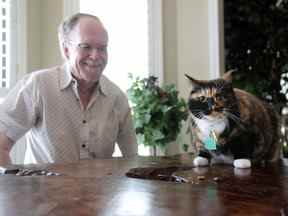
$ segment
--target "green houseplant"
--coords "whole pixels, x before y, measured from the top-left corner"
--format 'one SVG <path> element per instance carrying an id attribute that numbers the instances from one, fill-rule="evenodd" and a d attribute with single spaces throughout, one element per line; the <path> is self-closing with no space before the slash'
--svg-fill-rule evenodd
<path id="1" fill-rule="evenodd" d="M 127 92 L 128 93 L 128 97 L 132 103 L 132 112 L 138 143 L 147 146 L 153 147 L 155 155 L 157 146 L 163 151 L 169 143 L 176 140 L 182 125 L 182 121 L 186 120 L 188 114 L 185 100 L 179 97 L 177 89 L 174 84 L 164 85 L 161 89 L 157 83 L 157 78 L 153 76 L 149 76 L 148 78 L 141 78 L 137 77 L 133 80 L 131 73 L 128 77 L 133 81 Z"/>

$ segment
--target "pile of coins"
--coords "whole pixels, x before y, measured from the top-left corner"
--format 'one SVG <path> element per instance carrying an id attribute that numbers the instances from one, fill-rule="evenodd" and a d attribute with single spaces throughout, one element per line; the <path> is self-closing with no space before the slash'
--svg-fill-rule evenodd
<path id="1" fill-rule="evenodd" d="M 19 169 L 19 171 L 15 174 L 18 176 L 59 176 L 60 174 L 60 173 L 48 171 L 49 170 L 37 169 L 30 169 L 27 168 L 23 169 Z"/>
<path id="2" fill-rule="evenodd" d="M 181 183 L 200 184 L 199 183 L 204 181 L 205 179 L 206 181 L 206 177 L 202 175 L 196 176 L 191 176 L 185 177 L 174 175 L 172 175 L 172 178 L 174 182 Z M 223 180 L 222 179 L 221 177 L 213 177 L 213 181 L 215 182 L 219 182 Z"/>

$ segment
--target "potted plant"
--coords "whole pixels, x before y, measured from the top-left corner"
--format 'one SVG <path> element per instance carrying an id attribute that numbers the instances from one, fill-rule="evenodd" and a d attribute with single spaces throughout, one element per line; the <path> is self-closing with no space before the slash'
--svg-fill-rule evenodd
<path id="1" fill-rule="evenodd" d="M 175 141 L 181 129 L 182 121 L 186 120 L 188 114 L 185 100 L 178 96 L 178 92 L 174 84 L 164 85 L 161 89 L 157 81 L 157 77 L 151 76 L 147 78 L 142 78 L 137 77 L 133 80 L 133 77 L 130 73 L 129 77 L 133 82 L 127 92 L 128 93 L 128 97 L 132 103 L 132 114 L 138 143 L 147 146 L 153 147 L 154 153 L 155 155 L 157 146 L 160 150 L 164 151 L 170 142 Z"/>

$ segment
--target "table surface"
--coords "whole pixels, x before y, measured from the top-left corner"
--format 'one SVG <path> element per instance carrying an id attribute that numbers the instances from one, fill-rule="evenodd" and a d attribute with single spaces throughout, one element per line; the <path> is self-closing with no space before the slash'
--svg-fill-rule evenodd
<path id="1" fill-rule="evenodd" d="M 159 157 L 142 157 L 135 160 L 115 159 L 90 160 L 72 164 L 60 164 L 44 165 L 40 167 L 62 174 L 58 176 L 17 176 L 12 174 L 0 175 L 0 215 L 6 215 L 10 216 L 19 215 L 23 216 L 28 215 L 77 215 L 104 215 L 110 216 L 114 215 L 133 216 L 142 215 L 153 216 L 222 215 L 270 215 L 286 215 L 288 208 L 288 167 L 279 165 L 255 167 L 251 169 L 238 170 L 231 166 L 217 165 L 206 168 L 194 168 L 184 171 L 175 172 L 180 176 L 189 179 L 189 183 L 179 183 L 171 181 L 155 180 L 128 177 L 124 174 L 136 167 L 145 169 L 151 167 L 156 170 L 170 168 L 191 166 L 191 160 L 186 157 L 173 158 Z"/>

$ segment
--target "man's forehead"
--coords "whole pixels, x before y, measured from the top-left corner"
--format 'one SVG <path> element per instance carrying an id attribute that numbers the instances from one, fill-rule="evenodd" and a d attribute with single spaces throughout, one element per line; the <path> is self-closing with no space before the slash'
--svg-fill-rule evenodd
<path id="1" fill-rule="evenodd" d="M 85 41 L 86 40 L 91 40 L 95 39 L 99 40 L 99 42 L 103 43 L 107 43 L 108 39 L 108 35 L 107 32 L 102 24 L 99 20 L 93 18 L 87 17 L 88 18 L 84 17 L 86 18 L 81 18 L 78 23 L 75 27 L 70 36 L 74 39 L 77 40 Z"/>
<path id="2" fill-rule="evenodd" d="M 85 28 L 87 26 L 98 26 L 104 28 L 100 20 L 96 19 L 97 18 L 87 17 L 84 17 L 80 18 L 77 25 L 81 28 Z"/>

